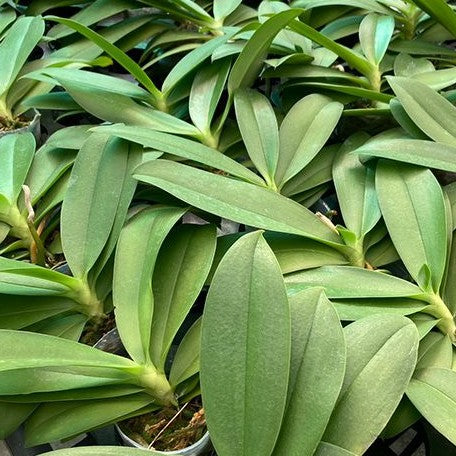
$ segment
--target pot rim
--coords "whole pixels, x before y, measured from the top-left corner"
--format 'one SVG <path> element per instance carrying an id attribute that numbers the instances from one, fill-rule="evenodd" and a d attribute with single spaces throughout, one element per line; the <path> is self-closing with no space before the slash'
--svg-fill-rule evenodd
<path id="1" fill-rule="evenodd" d="M 23 127 L 12 130 L 10 130 L 0 131 L 0 137 L 10 134 L 17 134 L 29 132 L 35 133 L 34 132 L 35 129 L 40 122 L 41 114 L 39 111 L 34 108 L 30 109 L 29 111 L 34 114 L 29 124 Z"/>
<path id="2" fill-rule="evenodd" d="M 165 451 L 154 450 L 155 453 L 166 455 L 176 455 L 184 456 L 188 454 L 192 451 L 198 450 L 202 450 L 206 448 L 210 441 L 210 436 L 207 430 L 204 435 L 196 442 L 188 447 L 181 450 Z M 115 423 L 115 427 L 120 436 L 124 442 L 129 446 L 142 449 L 148 449 L 148 447 L 143 446 L 127 435 L 123 432 L 118 423 Z"/>

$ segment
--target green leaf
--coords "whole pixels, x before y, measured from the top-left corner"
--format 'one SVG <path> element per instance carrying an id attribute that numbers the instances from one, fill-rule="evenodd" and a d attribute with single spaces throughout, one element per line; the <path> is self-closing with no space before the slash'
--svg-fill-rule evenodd
<path id="1" fill-rule="evenodd" d="M 388 81 L 405 110 L 416 125 L 428 136 L 438 142 L 452 146 L 456 146 L 456 108 L 447 100 L 425 84 L 413 79 L 396 77 L 387 77 Z"/>
<path id="2" fill-rule="evenodd" d="M 75 400 L 67 402 L 45 404 L 39 407 L 26 424 L 26 446 L 34 446 L 73 437 L 89 430 L 116 422 L 124 416 L 140 410 L 151 402 L 151 397 L 146 394 L 136 394 L 130 396 L 107 399 L 84 401 Z M 124 452 L 126 448 L 120 447 Z"/>
<path id="3" fill-rule="evenodd" d="M 249 169 L 220 153 L 216 150 L 193 141 L 173 135 L 160 132 L 154 131 L 149 128 L 137 126 L 114 125 L 107 127 L 99 127 L 96 131 L 112 134 L 121 138 L 138 143 L 146 147 L 201 163 L 206 165 L 226 172 L 234 176 L 259 185 L 264 185 L 264 181 Z"/>
<path id="4" fill-rule="evenodd" d="M 30 415 L 36 408 L 36 404 L 19 404 L 4 402 L 0 402 L 0 439 L 4 439 L 14 432 Z"/>
<path id="5" fill-rule="evenodd" d="M 331 304 L 327 299 L 321 289 L 312 288 L 293 296 L 290 301 L 292 327 L 291 366 L 287 405 L 279 437 L 272 456 L 295 454 L 313 454 L 320 441 L 337 400 L 344 378 L 346 353 L 344 336 L 338 316 Z M 327 380 L 322 382 L 322 377 Z"/>
<path id="6" fill-rule="evenodd" d="M 31 393 L 56 391 L 67 389 L 83 388 L 129 382 L 134 380 L 132 372 L 138 366 L 128 359 L 107 353 L 79 343 L 57 337 L 46 335 L 21 331 L 0 330 L 0 339 L 1 343 L 0 352 L 2 361 L 0 365 L 0 395 L 27 394 Z"/>
<path id="7" fill-rule="evenodd" d="M 202 226 L 198 225 L 182 225 L 172 232 L 164 242 L 158 255 L 152 281 L 152 287 L 154 306 L 150 344 L 151 359 L 154 365 L 164 372 L 166 359 L 173 340 L 203 287 L 210 269 L 214 255 L 216 244 L 216 231 L 215 226 L 211 225 Z"/>
<path id="8" fill-rule="evenodd" d="M 279 156 L 279 136 L 277 120 L 273 109 L 267 97 L 254 90 L 245 89 L 236 91 L 234 98 L 237 122 L 250 158 L 257 169 L 264 178 L 270 187 L 274 187 L 274 178 Z"/>
<path id="9" fill-rule="evenodd" d="M 391 139 L 378 137 L 380 138 L 374 138 L 355 150 L 356 154 L 385 158 L 421 166 L 434 168 L 452 172 L 456 172 L 456 146 L 429 141 L 410 139 Z"/>
<path id="10" fill-rule="evenodd" d="M 218 21 L 220 21 L 224 19 L 236 9 L 242 2 L 242 0 L 214 0 L 213 5 L 214 18 Z"/>
<path id="11" fill-rule="evenodd" d="M 381 216 L 380 210 L 375 189 L 375 173 L 371 168 L 363 166 L 360 162 L 358 157 L 350 152 L 356 149 L 365 142 L 368 136 L 362 133 L 358 133 L 347 139 L 337 155 L 333 165 L 333 177 L 339 202 L 345 225 L 348 229 L 355 233 L 358 239 L 362 239 L 368 232 L 372 230 L 379 220 Z"/>
<path id="12" fill-rule="evenodd" d="M 176 386 L 188 379 L 199 372 L 200 366 L 201 333 L 202 320 L 200 317 L 187 332 L 179 345 L 172 364 L 169 377 L 171 385 Z"/>
<path id="13" fill-rule="evenodd" d="M 449 369 L 433 368 L 422 369 L 417 371 L 411 381 L 407 389 L 407 395 L 418 410 L 432 425 L 436 429 L 456 446 L 456 429 L 454 426 L 454 417 L 456 413 L 456 372 Z"/>
<path id="14" fill-rule="evenodd" d="M 310 39 L 316 43 L 330 50 L 346 61 L 348 65 L 359 71 L 361 73 L 366 76 L 370 74 L 375 69 L 374 65 L 361 55 L 345 46 L 342 45 L 332 40 L 308 25 L 298 21 L 295 21 L 290 24 L 290 28 L 295 31 Z"/>
<path id="15" fill-rule="evenodd" d="M 137 168 L 135 177 L 139 180 L 156 186 L 183 200 L 187 203 L 206 211 L 231 220 L 260 228 L 292 234 L 296 234 L 325 242 L 340 243 L 340 237 L 309 211 L 297 203 L 282 196 L 268 189 L 222 176 L 206 172 L 177 163 L 160 159 L 153 162 L 146 163 Z M 249 195 L 248 199 L 239 199 L 239 195 Z"/>
<path id="16" fill-rule="evenodd" d="M 238 30 L 237 27 L 226 31 L 224 35 L 210 40 L 189 53 L 179 61 L 167 75 L 163 83 L 162 88 L 163 93 L 169 96 L 171 92 L 177 85 L 180 82 L 189 74 L 205 61 L 211 57 L 215 50 L 231 39 Z"/>
<path id="17" fill-rule="evenodd" d="M 6 7 L 0 9 L 0 33 L 3 33 L 8 26 L 10 24 L 15 21 L 16 17 L 16 13 L 12 8 Z"/>
<path id="18" fill-rule="evenodd" d="M 424 11 L 426 12 L 438 22 L 446 28 L 455 38 L 456 36 L 456 15 L 453 9 L 447 4 L 445 0 L 412 0 L 416 5 Z"/>
<path id="19" fill-rule="evenodd" d="M 394 31 L 395 25 L 394 16 L 388 16 L 380 15 L 373 13 L 369 13 L 363 20 L 360 25 L 359 34 L 360 44 L 364 54 L 369 61 L 375 65 L 378 66 L 383 59 L 387 50 Z"/>
<path id="20" fill-rule="evenodd" d="M 77 157 L 71 175 L 69 184 L 62 207 L 62 243 L 66 259 L 74 276 L 81 278 L 86 277 L 102 251 L 109 237 L 115 218 L 121 196 L 124 181 L 130 179 L 132 170 L 128 166 L 130 153 L 135 153 L 135 149 L 130 152 L 129 145 L 123 141 L 106 135 L 94 134 L 85 142 Z"/>
<path id="21" fill-rule="evenodd" d="M 453 350 L 451 341 L 448 336 L 442 334 L 437 332 L 429 332 L 421 341 L 419 346 L 417 366 L 415 367 L 418 369 L 434 367 L 451 369 L 453 358 Z"/>
<path id="22" fill-rule="evenodd" d="M 280 150 L 276 176 L 276 184 L 281 187 L 309 164 L 322 148 L 332 133 L 339 120 L 343 110 L 343 105 L 319 94 L 312 94 L 302 99 L 292 107 L 282 122 L 280 129 Z"/>
<path id="23" fill-rule="evenodd" d="M 279 13 L 273 16 L 258 28 L 243 49 L 241 53 L 235 62 L 228 80 L 228 89 L 230 94 L 234 94 L 237 89 L 250 87 L 260 72 L 269 49 L 275 36 L 282 30 L 303 11 L 295 9 L 291 9 Z"/>
<path id="24" fill-rule="evenodd" d="M 75 302 L 71 300 L 63 298 L 53 298 L 48 296 L 44 297 L 18 296 L 1 295 L 2 304 L 0 306 L 0 327 L 3 329 L 21 329 L 53 316 L 72 310 L 75 306 Z"/>
<path id="25" fill-rule="evenodd" d="M 443 193 L 440 186 L 430 170 L 384 161 L 380 161 L 377 167 L 376 187 L 383 216 L 392 240 L 401 258 L 404 262 L 410 274 L 422 289 L 426 289 L 426 279 L 421 275 L 424 265 L 430 269 L 433 291 L 438 292 L 445 270 L 447 250 L 447 229 L 445 203 L 443 197 Z"/>
<path id="26" fill-rule="evenodd" d="M 324 441 L 341 447 L 356 454 L 363 454 L 380 433 L 391 417 L 407 387 L 416 364 L 418 344 L 418 333 L 413 323 L 404 317 L 388 315 L 365 318 L 346 327 L 345 332 L 347 347 L 347 359 L 345 379 L 338 401 L 323 437 Z"/>
<path id="27" fill-rule="evenodd" d="M 28 296 L 53 296 L 70 295 L 72 291 L 80 286 L 79 280 L 49 269 L 25 262 L 0 257 L 0 293 Z"/>
<path id="28" fill-rule="evenodd" d="M 0 60 L 2 63 L 0 70 L 0 98 L 5 102 L 7 93 L 31 53 L 41 38 L 44 32 L 44 20 L 40 17 L 19 17 L 8 31 L 0 46 Z"/>
<path id="29" fill-rule="evenodd" d="M 201 364 L 201 385 L 208 427 L 216 451 L 222 456 L 260 455 L 271 454 L 279 432 L 286 401 L 290 362 L 290 310 L 280 269 L 274 255 L 258 231 L 244 236 L 229 250 L 218 267 L 208 294 L 203 317 Z M 227 376 L 226 372 L 232 372 L 233 376 Z"/>
<path id="30" fill-rule="evenodd" d="M 339 5 L 348 6 L 352 8 L 357 8 L 364 9 L 368 11 L 375 11 L 381 13 L 388 13 L 389 11 L 382 5 L 378 2 L 374 0 L 294 0 L 292 3 L 298 7 L 302 7 L 307 9 L 311 9 L 324 6 L 332 6 Z"/>
<path id="31" fill-rule="evenodd" d="M 211 124 L 218 104 L 221 98 L 228 76 L 231 65 L 230 59 L 218 62 L 213 62 L 212 64 L 202 68 L 196 75 L 192 85 L 189 101 L 189 114 L 195 126 L 202 132 L 206 134 L 211 134 Z"/>
<path id="32" fill-rule="evenodd" d="M 142 211 L 130 219 L 122 231 L 118 242 L 115 259 L 113 286 L 113 298 L 117 327 L 124 346 L 132 358 L 139 364 L 150 362 L 150 351 L 152 320 L 154 311 L 154 302 L 152 290 L 152 274 L 160 247 L 169 231 L 186 211 L 186 209 L 171 207 L 154 207 Z"/>
<path id="33" fill-rule="evenodd" d="M 135 3 L 129 0 L 96 0 L 80 10 L 75 14 L 73 15 L 71 19 L 87 26 L 94 24 L 131 8 L 135 8 Z M 47 36 L 55 40 L 71 35 L 75 31 L 62 24 L 57 24 L 50 29 Z"/>
<path id="34" fill-rule="evenodd" d="M 285 277 L 285 281 L 287 285 L 287 291 L 289 295 L 293 295 L 305 289 L 313 287 L 323 287 L 328 298 L 389 298 L 412 297 L 420 296 L 423 292 L 414 284 L 382 272 L 346 266 L 324 266 L 311 270 L 290 274 Z"/>
<path id="35" fill-rule="evenodd" d="M 63 24 L 75 30 L 79 33 L 92 41 L 96 44 L 115 60 L 133 76 L 139 82 L 146 88 L 153 97 L 156 104 L 158 104 L 162 97 L 161 93 L 154 84 L 143 69 L 125 53 L 119 48 L 111 43 L 101 35 L 82 24 L 70 19 L 67 19 L 54 16 L 47 16 L 46 19 Z"/>
<path id="36" fill-rule="evenodd" d="M 12 134 L 6 135 L 0 138 L 0 166 L 2 178 L 0 180 L 0 193 L 9 201 L 10 205 L 15 205 L 22 190 L 23 185 L 32 162 L 35 152 L 35 140 L 32 133 L 26 133 L 24 134 Z"/>
<path id="37" fill-rule="evenodd" d="M 392 298 L 348 299 L 340 299 L 332 301 L 340 319 L 346 321 L 355 321 L 376 314 L 382 314 L 410 315 L 421 311 L 426 308 L 427 304 L 414 299 L 402 298 Z"/>
<path id="38" fill-rule="evenodd" d="M 315 453 L 315 456 L 357 456 L 359 455 L 344 449 L 338 446 L 322 441 L 319 445 Z"/>

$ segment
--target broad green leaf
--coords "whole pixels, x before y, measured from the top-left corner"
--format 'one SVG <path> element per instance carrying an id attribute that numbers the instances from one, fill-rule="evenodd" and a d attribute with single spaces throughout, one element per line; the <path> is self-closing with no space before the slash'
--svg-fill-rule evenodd
<path id="1" fill-rule="evenodd" d="M 66 315 L 58 315 L 35 325 L 30 326 L 25 330 L 38 332 L 67 339 L 69 340 L 78 341 L 80 338 L 88 320 L 88 316 L 78 313 Z"/>
<path id="2" fill-rule="evenodd" d="M 0 60 L 2 63 L 0 70 L 0 98 L 4 102 L 8 91 L 14 81 L 31 53 L 41 38 L 44 32 L 44 20 L 40 17 L 20 17 L 11 27 L 3 40 L 0 44 Z"/>
<path id="3" fill-rule="evenodd" d="M 245 89 L 236 91 L 234 98 L 237 122 L 242 135 L 243 140 L 250 158 L 257 169 L 267 182 L 269 186 L 274 186 L 274 177 L 279 157 L 279 136 L 277 120 L 273 109 L 267 97 L 254 90 Z"/>
<path id="4" fill-rule="evenodd" d="M 445 0 L 412 0 L 416 5 L 424 11 L 426 12 L 438 22 L 442 25 L 451 33 L 453 37 L 456 37 L 456 14 L 452 8 L 447 4 Z"/>
<path id="5" fill-rule="evenodd" d="M 452 344 L 448 336 L 442 334 L 437 332 L 430 332 L 421 341 L 419 347 L 417 364 L 416 368 L 418 369 L 434 367 L 451 369 L 453 359 L 453 351 Z"/>
<path id="6" fill-rule="evenodd" d="M 340 237 L 309 211 L 297 203 L 282 196 L 268 189 L 215 174 L 206 172 L 177 163 L 160 159 L 153 162 L 146 163 L 137 168 L 135 176 L 138 180 L 154 185 L 181 199 L 187 203 L 206 211 L 231 220 L 260 228 L 292 234 L 296 234 L 318 240 L 335 243 L 340 243 Z M 239 199 L 239 195 L 249 195 L 249 198 Z"/>
<path id="7" fill-rule="evenodd" d="M 62 243 L 66 258 L 74 276 L 81 278 L 86 277 L 89 271 L 95 263 L 107 241 L 112 228 L 121 196 L 124 181 L 130 179 L 132 170 L 128 168 L 130 147 L 127 143 L 117 138 L 113 138 L 107 135 L 94 134 L 85 142 L 77 157 L 71 175 L 69 184 L 62 207 Z M 131 153 L 137 152 L 133 149 Z"/>
<path id="8" fill-rule="evenodd" d="M 220 21 L 224 19 L 236 9 L 242 2 L 242 0 L 214 0 L 213 5 L 214 18 L 218 21 Z"/>
<path id="9" fill-rule="evenodd" d="M 45 296 L 47 297 L 16 296 L 0 295 L 1 302 L 0 309 L 0 327 L 3 329 L 21 329 L 53 316 L 69 311 L 75 308 L 76 303 L 69 299 L 54 297 Z"/>
<path id="10" fill-rule="evenodd" d="M 380 433 L 390 419 L 407 387 L 415 367 L 418 347 L 418 333 L 413 323 L 404 317 L 389 315 L 379 315 L 363 319 L 348 326 L 344 329 L 347 346 L 347 357 L 346 372 L 340 396 L 323 437 L 324 441 L 341 447 L 356 454 L 363 454 Z"/>
<path id="11" fill-rule="evenodd" d="M 52 336 L 21 331 L 0 330 L 1 352 L 0 375 L 0 395 L 26 394 L 67 389 L 82 388 L 129 382 L 134 382 L 133 372 L 138 366 L 128 359 L 113 355 L 73 341 Z"/>
<path id="12" fill-rule="evenodd" d="M 273 16 L 258 28 L 248 42 L 235 62 L 228 80 L 228 89 L 230 94 L 234 94 L 237 89 L 250 87 L 260 72 L 269 49 L 275 36 L 282 30 L 303 11 L 295 9 L 291 9 L 279 13 Z"/>
<path id="13" fill-rule="evenodd" d="M 47 20 L 55 21 L 71 28 L 92 41 L 100 47 L 123 67 L 145 87 L 154 98 L 156 104 L 158 104 L 162 96 L 161 92 L 156 87 L 147 74 L 138 64 L 119 48 L 108 41 L 101 35 L 82 24 L 71 19 L 67 19 L 54 16 L 48 16 Z"/>
<path id="14" fill-rule="evenodd" d="M 286 401 L 290 362 L 290 311 L 281 272 L 274 255 L 258 231 L 242 237 L 227 253 L 216 271 L 207 299 L 203 317 L 201 365 L 201 385 L 209 433 L 217 452 L 221 456 L 261 455 L 271 454 L 279 432 Z M 228 371 L 234 375 L 227 376 Z"/>
<path id="15" fill-rule="evenodd" d="M 32 264 L 20 261 L 0 257 L 0 293 L 27 296 L 59 296 L 66 295 L 70 298 L 81 284 L 79 280 L 56 271 Z"/>
<path id="16" fill-rule="evenodd" d="M 389 439 L 394 437 L 401 433 L 410 427 L 421 418 L 421 414 L 417 410 L 410 401 L 407 396 L 403 396 L 400 403 L 384 430 L 382 431 L 381 438 Z"/>
<path id="17" fill-rule="evenodd" d="M 378 2 L 374 0 L 295 0 L 291 3 L 297 7 L 309 9 L 320 7 L 340 5 L 347 6 L 353 8 L 357 8 L 364 9 L 368 11 L 373 11 L 381 13 L 388 13 L 389 11 L 382 5 Z"/>
<path id="18" fill-rule="evenodd" d="M 348 298 L 387 298 L 416 297 L 422 294 L 421 290 L 416 285 L 396 277 L 377 271 L 369 270 L 356 267 L 342 266 L 325 266 L 311 270 L 286 275 L 285 280 L 287 286 L 287 292 L 291 296 L 305 289 L 313 287 L 323 287 L 328 298 L 337 298 L 341 299 Z"/>
<path id="19" fill-rule="evenodd" d="M 443 289 L 443 293 L 444 301 L 450 310 L 453 315 L 456 315 L 456 290 L 454 285 L 456 278 L 456 241 L 453 234 L 453 239 L 451 248 L 449 251 L 449 259 L 447 268 L 446 275 L 445 283 Z"/>
<path id="20" fill-rule="evenodd" d="M 0 10 L 0 33 L 3 33 L 4 31 L 8 26 L 10 24 L 15 21 L 16 17 L 16 12 L 11 8 L 5 7 L 4 9 L 3 6 Z"/>
<path id="21" fill-rule="evenodd" d="M 307 166 L 294 177 L 287 182 L 281 190 L 282 194 L 289 197 L 312 189 L 332 180 L 332 168 L 334 159 L 340 146 L 339 144 L 335 144 L 323 147 L 321 151 L 317 155 Z"/>
<path id="22" fill-rule="evenodd" d="M 137 394 L 129 396 L 107 399 L 84 401 L 75 401 L 45 404 L 39 407 L 26 424 L 26 445 L 32 446 L 73 437 L 86 431 L 116 422 L 124 416 L 137 411 L 148 405 L 151 401 L 151 397 L 145 394 Z"/>
<path id="23" fill-rule="evenodd" d="M 142 211 L 129 220 L 120 235 L 116 252 L 113 283 L 113 299 L 117 326 L 122 341 L 130 356 L 139 364 L 150 362 L 150 350 L 152 321 L 154 310 L 154 301 L 152 289 L 152 275 L 159 250 L 166 236 L 173 226 L 182 216 L 186 211 L 186 209 L 172 207 L 155 207 Z"/>
<path id="24" fill-rule="evenodd" d="M 221 98 L 228 76 L 231 65 L 230 59 L 219 62 L 215 62 L 201 69 L 196 75 L 192 85 L 189 100 L 189 114 L 195 126 L 202 132 L 207 134 L 211 134 L 211 124 L 218 104 Z"/>
<path id="25" fill-rule="evenodd" d="M 320 288 L 312 288 L 293 296 L 290 301 L 292 327 L 291 364 L 287 406 L 278 440 L 273 452 L 273 456 L 296 454 L 313 454 L 320 441 L 337 400 L 344 379 L 346 350 L 343 332 L 337 313 Z"/>
<path id="26" fill-rule="evenodd" d="M 410 315 L 422 311 L 428 305 L 423 302 L 414 299 L 404 298 L 392 298 L 348 299 L 338 299 L 332 301 L 340 319 L 346 321 L 355 321 L 376 314 L 382 314 Z"/>
<path id="27" fill-rule="evenodd" d="M 176 386 L 188 379 L 199 372 L 200 366 L 201 333 L 202 320 L 200 317 L 187 332 L 179 345 L 172 364 L 169 376 L 171 385 Z"/>
<path id="28" fill-rule="evenodd" d="M 355 154 L 384 158 L 426 167 L 430 167 L 452 172 L 456 172 L 456 144 L 452 145 L 429 141 L 412 139 L 388 139 L 389 138 L 374 138 L 355 150 Z"/>
<path id="29" fill-rule="evenodd" d="M 375 172 L 370 168 L 362 165 L 357 156 L 351 153 L 354 149 L 356 149 L 368 139 L 367 135 L 361 133 L 350 136 L 339 151 L 333 165 L 333 177 L 340 206 L 344 221 L 347 228 L 356 234 L 358 239 L 362 239 L 376 224 L 380 220 L 381 215 L 375 190 Z"/>
<path id="30" fill-rule="evenodd" d="M 388 81 L 405 110 L 410 117 L 421 130 L 431 138 L 438 142 L 452 146 L 456 146 L 456 108 L 448 100 L 426 85 L 416 80 L 406 78 L 394 77 L 387 77 Z"/>
<path id="31" fill-rule="evenodd" d="M 204 164 L 213 168 L 218 169 L 247 181 L 260 185 L 264 185 L 264 181 L 254 173 L 244 166 L 224 155 L 220 153 L 216 150 L 193 141 L 173 135 L 160 132 L 154 131 L 149 128 L 137 126 L 114 125 L 107 127 L 99 127 L 96 131 L 112 134 L 121 138 L 138 143 L 146 147 Z"/>
<path id="32" fill-rule="evenodd" d="M 173 340 L 203 287 L 212 264 L 216 245 L 216 230 L 214 225 L 182 225 L 172 232 L 163 243 L 157 258 L 152 280 L 152 288 L 154 307 L 150 344 L 151 359 L 154 365 L 164 372 L 166 359 Z"/>
<path id="33" fill-rule="evenodd" d="M 413 79 L 417 80 L 427 85 L 435 90 L 440 90 L 447 87 L 454 85 L 456 82 L 456 68 L 451 68 L 434 71 L 424 73 L 420 73 L 413 76 Z"/>
<path id="34" fill-rule="evenodd" d="M 46 453 L 43 453 L 43 456 L 152 456 L 161 454 L 151 450 L 131 448 L 118 446 L 93 446 L 89 447 L 77 447 L 65 449 L 62 449 Z"/>
<path id="35" fill-rule="evenodd" d="M 384 161 L 378 162 L 376 177 L 376 187 L 383 216 L 393 243 L 411 275 L 421 288 L 427 291 L 427 279 L 423 274 L 423 268 L 429 268 L 431 276 L 431 284 L 433 291 L 438 292 L 445 270 L 447 250 L 447 228 L 445 204 L 442 191 L 440 186 L 430 170 Z"/>
<path id="36" fill-rule="evenodd" d="M 406 53 L 401 53 L 394 59 L 394 72 L 395 76 L 409 77 L 413 77 L 422 73 L 430 73 L 435 71 L 435 67 L 431 61 L 425 58 L 415 58 L 410 55 Z"/>
<path id="37" fill-rule="evenodd" d="M 276 176 L 276 184 L 281 187 L 309 164 L 322 148 L 332 133 L 339 120 L 343 110 L 343 105 L 319 94 L 313 94 L 304 98 L 294 105 L 283 120 L 280 129 L 280 150 Z"/>
<path id="38" fill-rule="evenodd" d="M 9 201 L 10 205 L 15 205 L 20 194 L 35 153 L 35 139 L 30 132 L 25 134 L 12 134 L 6 135 L 0 138 L 0 168 L 1 172 L 0 187 L 0 194 L 4 196 Z"/>
<path id="39" fill-rule="evenodd" d="M 360 25 L 359 34 L 360 44 L 364 54 L 369 61 L 375 65 L 378 66 L 384 57 L 393 34 L 395 26 L 395 22 L 393 16 L 387 16 L 370 13 L 363 20 Z"/>
<path id="40" fill-rule="evenodd" d="M 0 402 L 0 439 L 4 439 L 14 432 L 30 415 L 36 408 L 36 404 L 19 404 L 4 402 Z"/>
<path id="41" fill-rule="evenodd" d="M 412 379 L 407 389 L 407 395 L 413 404 L 431 425 L 435 428 L 456 446 L 456 429 L 454 425 L 454 417 L 456 413 L 456 372 L 449 369 L 435 368 L 419 369 Z"/>
<path id="42" fill-rule="evenodd" d="M 226 31 L 224 35 L 210 40 L 189 53 L 179 61 L 179 62 L 167 75 L 163 83 L 162 88 L 163 93 L 168 96 L 178 83 L 182 81 L 186 76 L 194 70 L 206 60 L 210 58 L 216 49 L 220 47 L 230 39 L 231 39 L 238 30 L 237 28 L 233 28 Z"/>

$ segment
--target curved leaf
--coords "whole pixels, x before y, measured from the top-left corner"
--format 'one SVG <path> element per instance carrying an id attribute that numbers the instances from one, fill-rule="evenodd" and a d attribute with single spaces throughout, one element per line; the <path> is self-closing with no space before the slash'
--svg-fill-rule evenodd
<path id="1" fill-rule="evenodd" d="M 263 455 L 271 453 L 279 432 L 286 401 L 290 359 L 290 312 L 280 269 L 274 255 L 258 231 L 242 237 L 227 253 L 217 269 L 208 296 L 203 317 L 201 364 L 201 385 L 209 433 L 219 456 Z M 227 376 L 228 371 L 234 375 Z"/>
<path id="2" fill-rule="evenodd" d="M 320 441 L 337 400 L 344 377 L 346 352 L 343 332 L 337 313 L 320 288 L 312 288 L 293 296 L 290 300 L 292 328 L 291 369 L 288 390 L 288 400 L 280 434 L 272 456 L 295 454 L 313 454 Z"/>
<path id="3" fill-rule="evenodd" d="M 407 387 L 416 364 L 418 345 L 418 333 L 413 322 L 403 317 L 391 315 L 369 317 L 354 323 L 345 328 L 345 334 L 347 346 L 347 359 L 345 379 L 338 401 L 323 438 L 324 441 L 341 447 L 356 454 L 363 454 L 380 433 L 391 417 Z"/>
<path id="4" fill-rule="evenodd" d="M 297 203 L 282 196 L 268 189 L 215 174 L 203 171 L 177 163 L 160 159 L 153 162 L 146 163 L 137 168 L 135 177 L 139 180 L 156 186 L 166 191 L 188 203 L 206 211 L 231 220 L 260 228 L 292 234 L 297 234 L 314 239 L 336 243 L 340 242 L 339 236 L 323 223 L 309 211 Z M 248 195 L 248 198 L 239 199 L 239 195 Z"/>
<path id="5" fill-rule="evenodd" d="M 425 267 L 429 268 L 431 276 L 432 288 L 436 293 L 439 289 L 446 265 L 447 245 L 447 228 L 445 204 L 442 191 L 440 186 L 430 170 L 384 161 L 380 161 L 377 167 L 376 184 L 381 210 L 393 243 L 411 275 L 424 291 L 428 286 L 426 275 L 422 273 Z"/>

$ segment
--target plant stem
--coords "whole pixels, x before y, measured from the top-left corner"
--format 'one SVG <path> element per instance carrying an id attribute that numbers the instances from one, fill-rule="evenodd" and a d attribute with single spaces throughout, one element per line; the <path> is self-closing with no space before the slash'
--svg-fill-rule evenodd
<path id="1" fill-rule="evenodd" d="M 429 314 L 440 320 L 437 326 L 443 333 L 448 335 L 453 343 L 456 343 L 456 324 L 452 315 L 449 309 L 444 302 L 441 297 L 437 294 L 428 294 L 425 299 L 429 304 L 422 312 Z"/>
<path id="2" fill-rule="evenodd" d="M 99 300 L 94 290 L 90 286 L 87 280 L 83 279 L 78 279 L 78 286 L 73 288 L 73 292 L 67 296 L 77 302 L 79 311 L 92 319 L 99 320 L 105 316 L 103 302 Z"/>
<path id="3" fill-rule="evenodd" d="M 177 402 L 172 388 L 164 373 L 158 372 L 154 365 L 148 364 L 150 365 L 143 366 L 138 379 L 139 385 L 145 388 L 147 392 L 163 405 L 173 405 L 177 406 Z"/>

